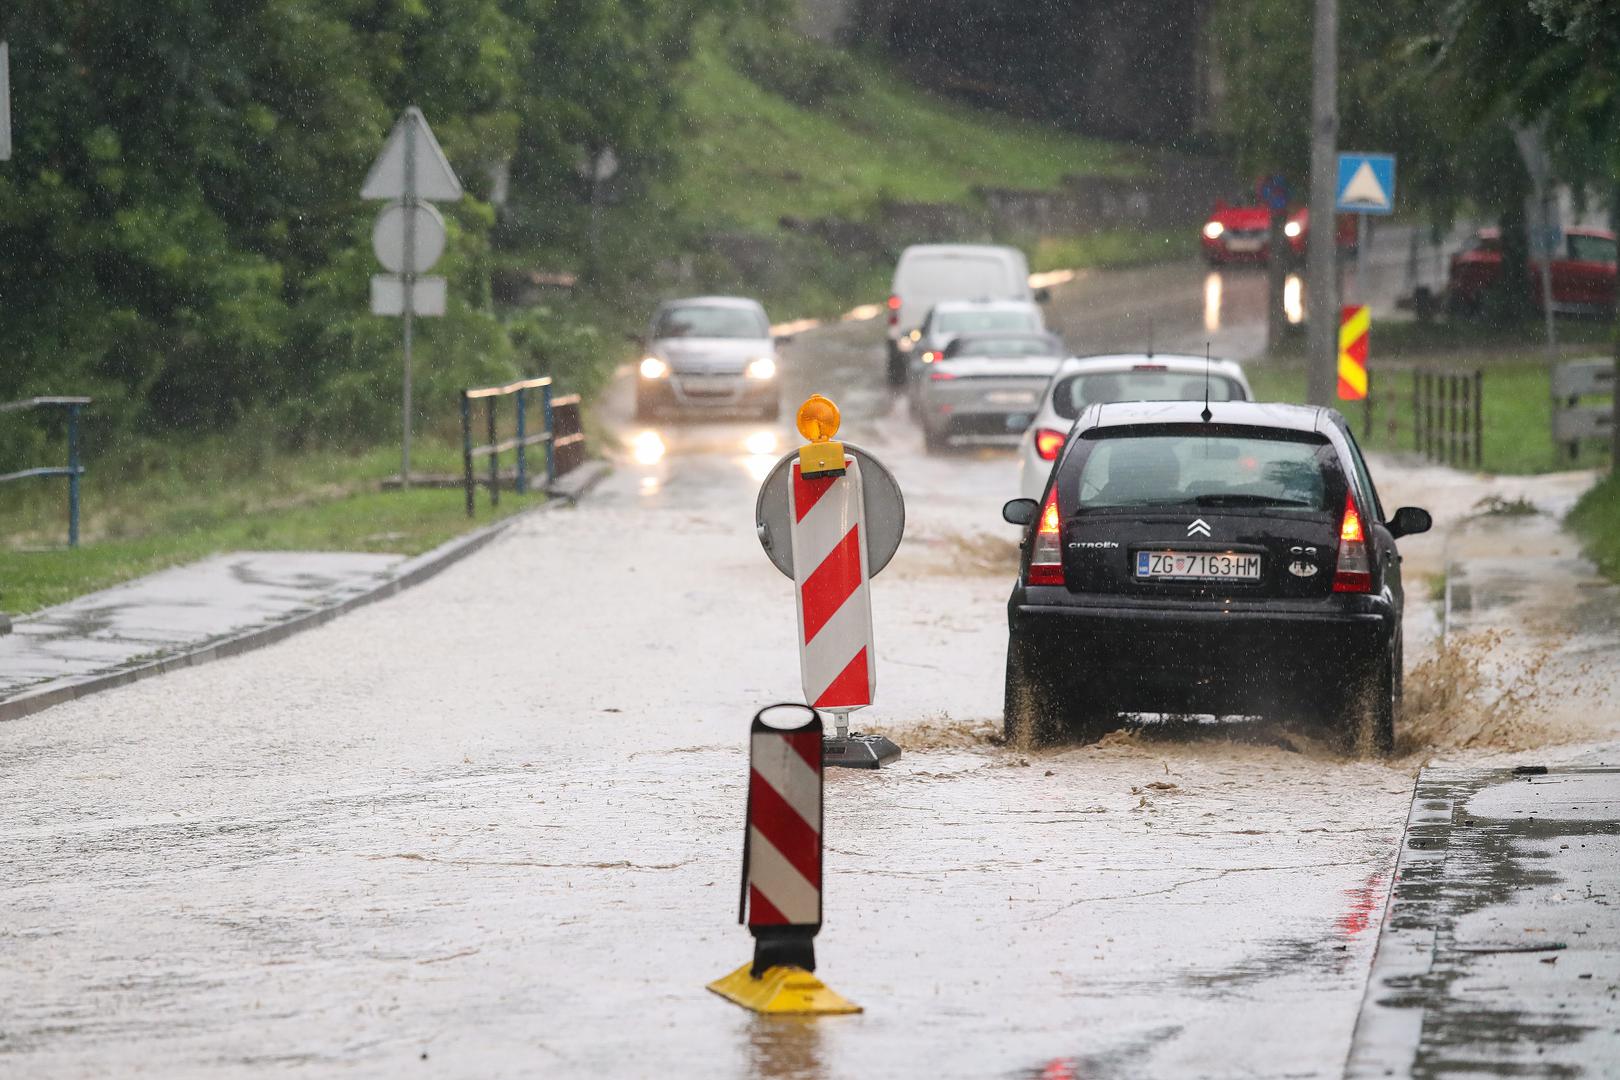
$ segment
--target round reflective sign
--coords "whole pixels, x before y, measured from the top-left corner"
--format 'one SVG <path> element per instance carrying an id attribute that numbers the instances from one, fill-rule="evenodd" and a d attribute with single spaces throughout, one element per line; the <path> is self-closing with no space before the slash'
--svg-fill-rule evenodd
<path id="1" fill-rule="evenodd" d="M 893 558 L 904 533 L 905 513 L 903 495 L 891 472 L 876 458 L 854 444 L 844 443 L 844 450 L 857 460 L 861 479 L 869 576 L 875 577 Z M 789 498 L 792 462 L 799 456 L 796 449 L 784 455 L 776 464 L 761 486 L 756 502 L 756 530 L 765 552 L 777 569 L 791 579 L 794 575 Z"/>

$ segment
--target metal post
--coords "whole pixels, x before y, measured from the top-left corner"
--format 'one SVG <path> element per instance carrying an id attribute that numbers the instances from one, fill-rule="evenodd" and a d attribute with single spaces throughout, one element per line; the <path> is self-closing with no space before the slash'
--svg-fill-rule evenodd
<path id="1" fill-rule="evenodd" d="M 1434 372 L 1424 372 L 1424 383 L 1425 436 L 1424 445 L 1424 457 L 1428 460 L 1436 460 L 1438 456 L 1437 407 L 1436 376 Z"/>
<path id="2" fill-rule="evenodd" d="M 1336 382 L 1339 297 L 1337 278 L 1335 213 L 1337 110 L 1337 0 L 1316 0 L 1312 51 L 1313 75 L 1310 178 L 1310 228 L 1307 254 L 1308 288 L 1307 401 L 1320 407 L 1333 405 Z"/>
<path id="3" fill-rule="evenodd" d="M 403 321 L 402 459 L 401 474 L 402 490 L 410 487 L 410 451 L 412 424 L 412 359 L 416 241 L 415 230 L 416 184 L 415 142 L 416 126 L 413 119 L 407 114 L 404 133 L 404 190 L 405 222 L 404 226 Z"/>
<path id="4" fill-rule="evenodd" d="M 517 412 L 516 425 L 517 453 L 516 473 L 514 489 L 515 493 L 522 495 L 527 493 L 526 450 L 525 442 L 526 432 L 526 416 L 525 389 L 521 387 L 516 392 L 516 406 Z"/>
<path id="5" fill-rule="evenodd" d="M 546 484 L 548 491 L 554 485 L 556 477 L 555 458 L 555 448 L 556 438 L 552 403 L 553 391 L 552 385 L 548 382 L 542 388 L 542 416 L 546 437 Z"/>
<path id="6" fill-rule="evenodd" d="M 1456 457 L 1464 465 L 1472 465 L 1474 457 L 1474 381 L 1464 374 L 1456 378 L 1456 389 L 1463 405 L 1461 418 L 1458 424 L 1463 432 L 1463 439 L 1456 450 Z"/>
<path id="7" fill-rule="evenodd" d="M 499 396 L 491 396 L 486 399 L 487 409 L 487 434 L 489 446 L 489 486 L 491 507 L 498 506 L 499 496 L 498 469 L 498 452 L 495 447 L 496 441 L 496 403 Z"/>
<path id="8" fill-rule="evenodd" d="M 69 548 L 77 548 L 79 540 L 80 496 L 79 433 L 79 405 L 71 404 L 68 409 L 69 523 Z"/>
<path id="9" fill-rule="evenodd" d="M 1357 302 L 1364 305 L 1370 305 L 1372 301 L 1368 285 L 1367 278 L 1368 214 L 1358 212 L 1357 219 L 1356 286 Z M 1337 230 L 1335 222 L 1335 240 Z"/>
<path id="10" fill-rule="evenodd" d="M 1373 375 L 1369 365 L 1366 371 L 1367 386 L 1363 402 L 1364 415 L 1363 420 L 1364 432 L 1363 439 L 1370 442 L 1373 425 L 1373 412 L 1374 408 L 1373 393 L 1374 388 Z"/>
<path id="11" fill-rule="evenodd" d="M 1473 374 L 1474 393 L 1473 398 L 1474 414 L 1473 418 L 1474 430 L 1474 465 L 1476 469 L 1483 469 L 1483 430 L 1482 419 L 1483 387 L 1482 370 L 1476 369 Z"/>
<path id="12" fill-rule="evenodd" d="M 1267 352 L 1274 356 L 1282 350 L 1288 327 L 1284 298 L 1290 246 L 1286 236 L 1287 213 L 1285 209 L 1271 209 L 1269 217 L 1267 280 Z"/>
<path id="13" fill-rule="evenodd" d="M 466 513 L 469 518 L 475 517 L 475 488 L 473 468 L 470 404 L 470 398 L 464 389 L 461 395 L 461 412 L 463 443 L 464 486 Z"/>
<path id="14" fill-rule="evenodd" d="M 1458 376 L 1454 373 L 1447 376 L 1448 390 L 1447 396 L 1448 434 L 1447 465 L 1457 465 L 1457 451 L 1459 443 L 1459 413 L 1458 402 L 1460 389 Z"/>
<path id="15" fill-rule="evenodd" d="M 1422 408 L 1418 405 L 1422 400 L 1422 394 L 1417 388 L 1422 381 L 1422 372 L 1413 367 L 1413 449 L 1418 453 L 1422 453 Z"/>
<path id="16" fill-rule="evenodd" d="M 832 712 L 835 722 L 835 729 L 834 738 L 841 741 L 847 739 L 848 735 L 849 709 L 834 709 L 826 711 Z"/>

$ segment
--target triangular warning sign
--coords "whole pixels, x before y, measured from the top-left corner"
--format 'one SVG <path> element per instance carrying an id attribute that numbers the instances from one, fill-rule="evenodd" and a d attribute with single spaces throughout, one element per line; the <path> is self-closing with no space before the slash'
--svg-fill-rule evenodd
<path id="1" fill-rule="evenodd" d="M 451 201 L 462 199 L 463 189 L 421 111 L 414 106 L 406 109 L 392 130 L 382 151 L 369 172 L 361 192 L 362 199 L 400 199 L 406 197 L 407 143 L 411 148 L 410 160 L 414 165 L 414 194 L 417 199 Z"/>
<path id="2" fill-rule="evenodd" d="M 1384 210 L 1390 208 L 1390 200 L 1368 161 L 1362 161 L 1341 193 L 1339 199 L 1339 206 L 1349 209 L 1361 207 Z"/>

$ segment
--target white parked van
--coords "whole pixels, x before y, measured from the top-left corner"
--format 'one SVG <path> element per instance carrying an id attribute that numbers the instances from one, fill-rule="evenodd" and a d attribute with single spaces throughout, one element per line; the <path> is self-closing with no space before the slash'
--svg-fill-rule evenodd
<path id="1" fill-rule="evenodd" d="M 902 386 L 906 382 L 908 354 L 914 344 L 921 322 L 934 306 L 942 301 L 1032 300 L 1027 262 L 1022 251 L 1006 246 L 952 244 L 948 245 L 915 245 L 905 249 L 898 262 L 888 303 L 888 375 L 890 386 Z"/>

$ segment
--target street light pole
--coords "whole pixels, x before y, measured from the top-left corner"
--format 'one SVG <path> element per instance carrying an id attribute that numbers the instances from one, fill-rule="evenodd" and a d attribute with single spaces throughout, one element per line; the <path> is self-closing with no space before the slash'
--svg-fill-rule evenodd
<path id="1" fill-rule="evenodd" d="M 1337 0 L 1315 0 L 1310 181 L 1310 224 L 1307 254 L 1307 317 L 1308 321 L 1307 396 L 1311 405 L 1333 405 L 1336 390 L 1338 307 L 1336 201 L 1337 161 Z"/>

